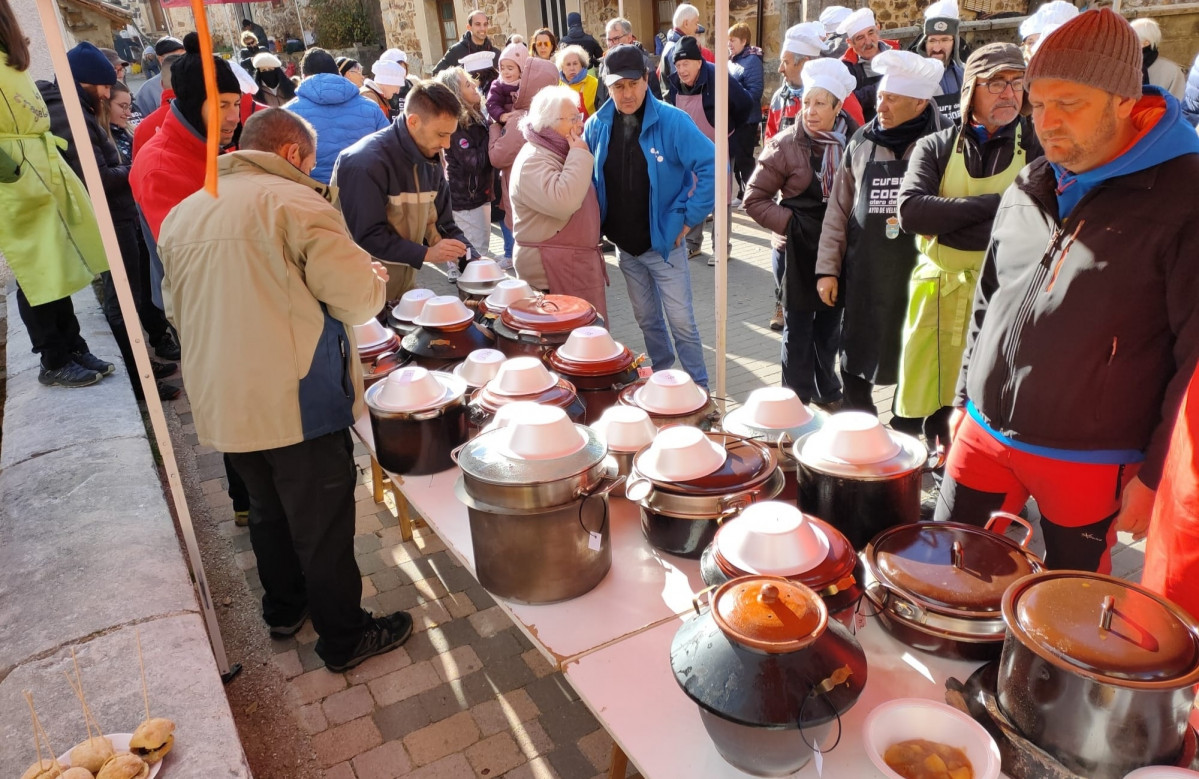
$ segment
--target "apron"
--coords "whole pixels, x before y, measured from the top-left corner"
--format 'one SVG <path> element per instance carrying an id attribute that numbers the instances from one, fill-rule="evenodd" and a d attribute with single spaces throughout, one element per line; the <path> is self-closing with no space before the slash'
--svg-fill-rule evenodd
<path id="1" fill-rule="evenodd" d="M 895 384 L 897 380 L 907 299 L 907 285 L 918 255 L 915 242 L 900 233 L 897 212 L 897 197 L 908 163 L 907 159 L 875 161 L 878 144 L 873 144 L 861 179 L 863 191 L 857 193 L 843 266 L 844 300 L 845 309 L 842 346 L 842 367 L 845 372 L 877 385 Z"/>
<path id="2" fill-rule="evenodd" d="M 792 212 L 786 235 L 785 265 L 782 292 L 782 302 L 785 309 L 793 311 L 826 311 L 830 308 L 822 302 L 816 292 L 816 281 L 815 270 L 818 242 L 827 205 L 823 200 L 822 186 L 818 176 L 813 175 L 811 182 L 806 190 L 792 197 L 781 200 L 780 204 Z M 835 306 L 841 306 L 840 295 Z"/>
<path id="3" fill-rule="evenodd" d="M 894 401 L 896 415 L 923 418 L 953 403 L 973 305 L 975 289 L 985 252 L 960 250 L 939 244 L 935 236 L 918 236 L 915 242 L 920 254 L 909 284 L 909 299 L 899 382 Z M 938 191 L 941 197 L 974 197 L 989 194 L 1001 194 L 1014 180 L 1025 164 L 1025 152 L 1021 145 L 1021 127 L 1017 124 L 1013 157 L 1007 169 L 989 177 L 974 178 L 969 175 L 960 146 L 956 142 Z"/>
<path id="4" fill-rule="evenodd" d="M 608 283 L 605 261 L 598 242 L 601 229 L 600 211 L 595 186 L 591 185 L 581 206 L 552 238 L 539 242 L 519 242 L 522 247 L 539 249 L 541 261 L 551 293 L 577 296 L 591 303 L 607 322 L 606 296 L 605 289 Z"/>
<path id="5" fill-rule="evenodd" d="M 939 95 L 934 97 L 933 101 L 940 114 L 946 119 L 950 121 L 956 126 L 960 126 L 961 122 L 961 92 L 956 92 L 948 95 Z"/>

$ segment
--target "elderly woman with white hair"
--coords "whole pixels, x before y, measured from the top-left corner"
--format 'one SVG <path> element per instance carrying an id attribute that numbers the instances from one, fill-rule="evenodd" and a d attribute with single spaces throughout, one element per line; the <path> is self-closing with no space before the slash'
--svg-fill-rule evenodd
<path id="1" fill-rule="evenodd" d="M 598 79 L 588 72 L 590 61 L 586 51 L 581 45 L 568 45 L 554 55 L 554 62 L 559 71 L 561 82 L 579 94 L 579 103 L 584 115 L 584 120 L 594 113 L 596 108 L 595 100 L 598 87 Z"/>
<path id="2" fill-rule="evenodd" d="M 1187 77 L 1182 68 L 1178 63 L 1160 56 L 1158 51 L 1162 38 L 1162 33 L 1158 22 L 1151 18 L 1141 17 L 1131 21 L 1131 25 L 1138 36 L 1142 47 L 1142 62 L 1143 84 L 1161 87 L 1180 101 L 1184 99 Z"/>
<path id="3" fill-rule="evenodd" d="M 515 265 L 518 276 L 537 289 L 580 297 L 590 302 L 606 317 L 606 272 L 600 247 L 600 210 L 592 176 L 594 158 L 582 136 L 583 121 L 575 91 L 563 85 L 542 88 L 533 99 L 528 115 L 520 123 L 526 142 L 512 166 L 509 192 L 516 240 Z"/>

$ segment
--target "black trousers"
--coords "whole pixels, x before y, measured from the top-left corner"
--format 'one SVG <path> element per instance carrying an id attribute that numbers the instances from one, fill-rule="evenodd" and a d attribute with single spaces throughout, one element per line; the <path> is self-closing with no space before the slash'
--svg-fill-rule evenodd
<path id="1" fill-rule="evenodd" d="M 743 196 L 746 185 L 753 172 L 755 165 L 754 152 L 756 148 L 759 135 L 759 123 L 741 125 L 735 128 L 731 137 L 731 162 L 736 183 L 738 197 Z"/>
<path id="2" fill-rule="evenodd" d="M 870 382 L 855 375 L 848 374 L 843 367 L 839 369 L 843 387 L 843 410 L 856 410 L 868 412 L 877 416 L 877 408 L 874 402 L 873 395 L 874 385 Z"/>
<path id="3" fill-rule="evenodd" d="M 318 638 L 316 654 L 328 662 L 344 661 L 351 655 L 371 618 L 360 606 L 362 591 L 360 574 L 354 555 L 356 469 L 354 465 L 350 432 L 345 430 L 286 447 L 254 452 L 228 454 L 229 460 L 244 481 L 250 496 L 250 536 L 264 590 L 262 615 L 269 626 L 292 624 L 308 608 Z"/>
<path id="4" fill-rule="evenodd" d="M 32 307 L 18 285 L 17 296 L 19 314 L 27 329 L 33 352 L 40 356 L 42 367 L 47 370 L 57 370 L 71 360 L 72 352 L 88 352 L 87 344 L 80 334 L 80 326 L 74 312 L 70 296 Z"/>
<path id="5" fill-rule="evenodd" d="M 229 485 L 226 493 L 232 501 L 234 512 L 250 511 L 250 498 L 245 483 L 234 467 L 229 454 L 224 454 L 223 461 Z"/>
<path id="6" fill-rule="evenodd" d="M 153 304 L 151 296 L 149 254 L 141 234 L 140 226 L 136 220 L 123 220 L 114 222 L 123 264 L 141 325 L 146 330 L 151 346 L 160 343 L 169 326 L 164 313 Z M 123 315 L 110 272 L 102 273 L 104 291 L 103 310 L 131 377 L 135 376 L 133 357 Z"/>
<path id="7" fill-rule="evenodd" d="M 900 432 L 919 437 L 923 435 L 929 447 L 933 447 L 935 441 L 939 440 L 942 447 L 948 448 L 950 438 L 949 431 L 949 423 L 953 411 L 952 407 L 947 406 L 941 408 L 924 418 L 914 418 L 894 416 L 890 424 L 892 428 Z"/>

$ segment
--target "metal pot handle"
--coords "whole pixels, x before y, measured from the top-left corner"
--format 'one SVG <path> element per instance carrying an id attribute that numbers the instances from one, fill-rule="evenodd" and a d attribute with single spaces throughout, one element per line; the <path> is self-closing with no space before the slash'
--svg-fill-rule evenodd
<path id="1" fill-rule="evenodd" d="M 838 746 L 843 734 L 843 724 L 840 718 L 840 713 L 825 696 L 838 685 L 847 683 L 852 674 L 852 670 L 846 665 L 838 668 L 827 678 L 811 689 L 801 704 L 797 719 L 799 733 L 805 745 L 814 753 L 818 751 L 825 752 L 831 752 Z M 834 715 L 838 725 L 838 735 L 831 747 L 827 750 L 820 750 L 817 745 L 809 742 L 804 734 L 803 715 L 809 702 L 816 697 L 821 698 Z"/>
<path id="2" fill-rule="evenodd" d="M 605 495 L 624 480 L 624 476 L 617 475 L 615 478 L 604 476 L 592 491 L 584 494 L 579 505 L 579 523 L 584 534 L 590 536 L 593 531 L 589 531 L 583 521 L 583 512 L 590 498 Z M 603 502 L 603 515 L 600 528 L 595 533 L 602 534 L 606 528 L 609 516 L 609 503 Z"/>
<path id="3" fill-rule="evenodd" d="M 648 498 L 652 494 L 654 487 L 652 481 L 643 477 L 635 477 L 630 476 L 626 482 L 626 498 L 630 501 L 636 503 L 640 502 Z"/>
<path id="4" fill-rule="evenodd" d="M 466 442 L 454 448 L 450 451 L 449 456 L 455 466 L 460 466 L 459 457 L 460 453 L 469 442 Z"/>
<path id="5" fill-rule="evenodd" d="M 605 495 L 609 493 L 626 480 L 626 476 L 622 475 L 611 476 L 605 475 L 601 479 L 592 490 L 581 494 L 583 498 L 588 498 Z"/>
<path id="6" fill-rule="evenodd" d="M 1021 548 L 1026 549 L 1034 534 L 1034 530 L 1030 522 L 1023 518 L 1013 513 L 1001 511 L 996 511 L 992 513 L 985 526 L 986 530 L 1002 534 L 1007 528 L 1010 523 L 1014 522 L 1024 527 L 1026 533 L 1024 538 L 1020 543 Z M 999 520 L 1004 520 L 1006 524 L 1001 528 L 995 531 L 993 528 Z"/>
<path id="7" fill-rule="evenodd" d="M 706 587 L 693 595 L 692 602 L 693 608 L 697 614 L 701 614 L 701 600 L 702 598 L 720 585 L 713 585 Z"/>

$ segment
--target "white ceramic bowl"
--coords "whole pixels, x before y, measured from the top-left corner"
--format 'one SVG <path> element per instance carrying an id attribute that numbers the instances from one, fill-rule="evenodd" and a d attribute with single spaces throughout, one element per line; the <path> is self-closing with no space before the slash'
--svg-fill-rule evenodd
<path id="1" fill-rule="evenodd" d="M 586 445 L 586 437 L 574 424 L 563 409 L 553 406 L 532 404 L 531 408 L 522 409 L 522 413 L 511 418 L 504 427 L 507 437 L 507 451 L 516 458 L 527 460 L 543 460 L 564 457 L 577 452 Z"/>
<path id="2" fill-rule="evenodd" d="M 386 342 L 394 337 L 394 333 L 372 317 L 364 323 L 354 326 L 355 341 L 360 348 L 377 346 Z"/>
<path id="3" fill-rule="evenodd" d="M 495 260 L 483 258 L 468 262 L 462 271 L 459 281 L 471 284 L 487 284 L 505 279 L 506 275 L 503 270 Z"/>
<path id="4" fill-rule="evenodd" d="M 495 376 L 488 384 L 488 389 L 497 394 L 508 396 L 524 396 L 542 392 L 554 387 L 558 380 L 557 376 L 549 371 L 541 361 L 534 357 L 515 357 L 504 361 L 499 367 Z"/>
<path id="5" fill-rule="evenodd" d="M 848 411 L 833 414 L 821 430 L 813 435 L 816 445 L 814 453 L 831 461 L 853 464 L 867 464 L 880 462 L 893 456 L 901 449 L 901 445 L 891 437 L 889 432 L 876 417 L 866 412 Z"/>
<path id="6" fill-rule="evenodd" d="M 681 425 L 665 428 L 659 431 L 648 449 L 637 459 L 638 469 L 652 479 L 660 481 L 687 481 L 711 474 L 722 466 L 727 456 L 726 450 L 695 427 Z"/>
<path id="7" fill-rule="evenodd" d="M 486 384 L 494 378 L 507 357 L 501 352 L 494 349 L 478 349 L 469 353 L 465 360 L 453 368 L 453 373 L 465 380 L 471 387 L 480 387 Z"/>
<path id="8" fill-rule="evenodd" d="M 1199 772 L 1192 771 L 1184 768 L 1168 766 L 1147 766 L 1135 770 L 1125 775 L 1124 779 L 1199 779 Z"/>
<path id="9" fill-rule="evenodd" d="M 396 319 L 408 322 L 414 321 L 429 300 L 436 296 L 431 289 L 415 288 L 404 293 L 392 313 Z"/>
<path id="10" fill-rule="evenodd" d="M 501 311 L 513 303 L 526 298 L 534 297 L 535 293 L 526 281 L 519 279 L 506 279 L 497 283 L 495 289 L 485 300 L 488 309 L 495 311 Z"/>
<path id="11" fill-rule="evenodd" d="M 890 779 L 903 779 L 901 775 L 888 768 L 883 757 L 887 748 L 898 742 L 914 739 L 925 739 L 962 749 L 971 763 L 974 779 L 996 779 L 1000 775 L 1001 761 L 998 747 L 988 732 L 968 715 L 946 704 L 929 699 L 903 698 L 882 703 L 867 715 L 863 727 L 863 749 L 880 772 Z"/>
<path id="12" fill-rule="evenodd" d="M 424 327 L 448 327 L 470 321 L 473 317 L 472 313 L 460 299 L 455 296 L 446 295 L 433 297 L 428 299 L 418 315 L 412 320 L 416 325 Z"/>
<path id="13" fill-rule="evenodd" d="M 560 356 L 576 362 L 599 362 L 617 357 L 624 352 L 624 347 L 616 341 L 605 328 L 597 326 L 587 326 L 573 329 L 566 342 L 557 350 Z"/>
<path id="14" fill-rule="evenodd" d="M 697 385 L 685 371 L 672 369 L 655 372 L 649 378 L 633 395 L 636 402 L 651 413 L 673 415 L 693 412 L 702 407 L 707 400 L 706 393 Z"/>
<path id="15" fill-rule="evenodd" d="M 636 452 L 653 441 L 658 431 L 646 411 L 640 407 L 618 405 L 607 408 L 592 428 L 611 451 Z"/>
<path id="16" fill-rule="evenodd" d="M 744 406 L 745 420 L 758 427 L 779 430 L 796 428 L 807 424 L 813 417 L 812 413 L 791 389 L 784 387 L 768 387 L 755 390 L 749 395 Z"/>
<path id="17" fill-rule="evenodd" d="M 750 505 L 738 516 L 723 527 L 718 537 L 718 551 L 729 563 L 744 571 L 769 575 L 790 576 L 810 570 L 826 559 L 830 544 L 823 531 L 809 521 L 795 505 L 779 501 L 765 501 Z"/>
<path id="18" fill-rule="evenodd" d="M 383 409 L 393 411 L 418 411 L 432 407 L 442 400 L 449 390 L 434 374 L 423 367 L 415 366 L 407 366 L 394 371 L 384 380 L 385 384 L 376 397 L 377 404 Z"/>

